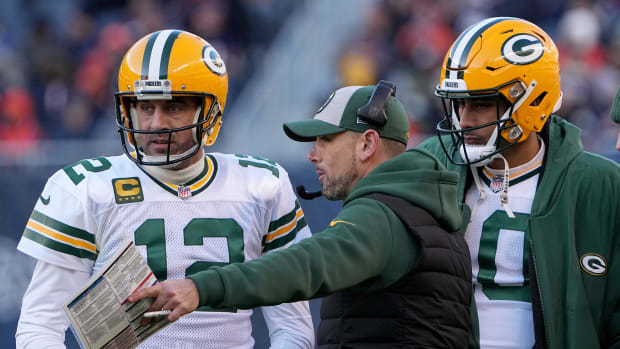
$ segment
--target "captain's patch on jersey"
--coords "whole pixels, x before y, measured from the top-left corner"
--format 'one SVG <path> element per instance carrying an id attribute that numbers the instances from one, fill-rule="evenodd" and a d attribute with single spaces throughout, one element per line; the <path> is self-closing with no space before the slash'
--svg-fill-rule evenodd
<path id="1" fill-rule="evenodd" d="M 123 204 L 135 202 L 140 202 L 144 200 L 143 192 L 142 190 L 140 181 L 138 177 L 133 177 L 129 178 L 117 178 L 112 180 L 112 184 L 115 196 L 116 204 Z"/>
<path id="2" fill-rule="evenodd" d="M 592 253 L 588 253 L 583 255 L 580 259 L 580 264 L 582 269 L 588 273 L 592 275 L 601 276 L 605 274 L 607 270 L 606 266 L 606 262 L 604 258 L 597 254 Z"/>

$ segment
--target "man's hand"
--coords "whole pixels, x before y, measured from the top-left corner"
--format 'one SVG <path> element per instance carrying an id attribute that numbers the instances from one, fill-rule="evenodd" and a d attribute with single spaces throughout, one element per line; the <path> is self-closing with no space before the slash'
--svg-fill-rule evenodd
<path id="1" fill-rule="evenodd" d="M 151 287 L 146 288 L 139 290 L 128 297 L 129 302 L 134 303 L 144 298 L 156 298 L 148 311 L 173 310 L 167 317 L 168 321 L 173 322 L 183 315 L 192 312 L 198 307 L 199 301 L 199 294 L 194 282 L 188 278 L 183 280 L 168 280 Z"/>

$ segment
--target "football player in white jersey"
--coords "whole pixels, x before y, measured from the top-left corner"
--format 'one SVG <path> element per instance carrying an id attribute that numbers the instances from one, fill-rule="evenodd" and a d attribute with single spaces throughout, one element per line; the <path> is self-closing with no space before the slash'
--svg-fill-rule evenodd
<path id="1" fill-rule="evenodd" d="M 62 309 L 63 304 L 97 272 L 127 239 L 133 240 L 159 280 L 179 279 L 212 266 L 250 260 L 270 251 L 286 247 L 311 235 L 285 169 L 270 160 L 239 154 L 205 153 L 203 145 L 213 145 L 219 131 L 228 88 L 226 67 L 217 51 L 205 40 L 182 30 L 161 30 L 147 35 L 135 43 L 125 55 L 118 74 L 118 91 L 115 95 L 118 128 L 125 155 L 89 159 L 76 162 L 56 172 L 47 182 L 28 222 L 17 249 L 38 259 L 29 287 L 24 296 L 16 337 L 18 348 L 64 348 L 64 336 L 69 323 Z M 140 348 L 252 348 L 250 310 L 230 309 L 210 309 L 206 307 L 169 325 L 140 344 Z M 314 331 L 307 301 L 261 308 L 269 329 L 271 348 L 314 348 Z"/>
<path id="2" fill-rule="evenodd" d="M 616 237 L 620 227 L 620 168 L 607 159 L 585 152 L 582 146 L 578 127 L 552 114 L 560 108 L 562 99 L 558 50 L 549 35 L 532 23 L 518 18 L 496 17 L 482 20 L 470 26 L 456 40 L 446 54 L 435 94 L 442 99 L 446 117 L 437 125 L 438 136 L 426 141 L 420 146 L 429 150 L 449 168 L 460 173 L 460 198 L 473 210 L 465 234 L 470 251 L 477 317 L 473 321 L 481 348 L 594 348 L 620 345 L 620 290 L 617 278 L 619 264 L 613 261 L 614 254 L 620 251 L 620 240 Z"/>

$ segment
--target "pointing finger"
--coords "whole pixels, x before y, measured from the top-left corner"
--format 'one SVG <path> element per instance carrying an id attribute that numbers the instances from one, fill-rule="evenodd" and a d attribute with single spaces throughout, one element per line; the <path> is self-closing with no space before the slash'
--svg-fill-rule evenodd
<path id="1" fill-rule="evenodd" d="M 161 291 L 161 286 L 162 285 L 158 284 L 153 286 L 141 289 L 133 293 L 128 297 L 128 301 L 132 303 L 134 303 L 144 298 L 157 298 L 159 295 Z"/>

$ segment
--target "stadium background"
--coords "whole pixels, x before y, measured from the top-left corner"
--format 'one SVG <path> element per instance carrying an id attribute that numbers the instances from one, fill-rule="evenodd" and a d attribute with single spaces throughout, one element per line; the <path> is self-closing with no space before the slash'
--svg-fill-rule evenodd
<path id="1" fill-rule="evenodd" d="M 21 303 L 35 261 L 15 250 L 26 222 L 46 180 L 55 170 L 81 159 L 122 152 L 114 124 L 113 94 L 116 71 L 123 54 L 133 42 L 147 33 L 166 28 L 188 29 L 213 43 L 227 63 L 230 84 L 228 101 L 218 142 L 209 151 L 251 154 L 276 160 L 288 170 L 294 185 L 303 184 L 315 190 L 319 184 L 305 156 L 311 145 L 291 142 L 282 132 L 281 122 L 309 117 L 334 88 L 344 85 L 367 85 L 386 78 L 398 84 L 397 95 L 408 109 L 411 125 L 411 146 L 431 135 L 440 116 L 439 102 L 432 93 L 445 51 L 462 30 L 479 19 L 490 16 L 515 16 L 534 21 L 552 36 L 560 51 L 563 105 L 558 113 L 583 128 L 582 140 L 587 150 L 619 159 L 613 147 L 620 127 L 609 122 L 609 108 L 620 82 L 620 0 L 583 1 L 573 0 L 535 1 L 473 0 L 469 1 L 427 0 L 135 0 L 131 1 L 111 0 L 7 0 L 0 2 L 0 182 L 0 282 L 0 348 L 14 348 L 14 333 Z M 341 206 L 321 199 L 301 202 L 312 231 L 321 231 Z M 268 340 L 263 319 L 254 315 L 256 348 L 266 348 Z M 310 302 L 316 326 L 320 300 Z M 67 342 L 69 349 L 78 347 L 69 334 Z"/>

